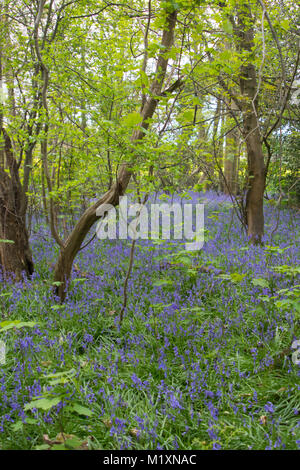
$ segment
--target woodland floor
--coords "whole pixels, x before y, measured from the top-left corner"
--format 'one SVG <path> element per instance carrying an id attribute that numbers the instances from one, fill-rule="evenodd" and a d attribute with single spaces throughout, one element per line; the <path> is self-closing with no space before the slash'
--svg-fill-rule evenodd
<path id="1" fill-rule="evenodd" d="M 96 449 L 300 449 L 300 368 L 293 359 L 292 342 L 300 339 L 299 276 L 299 213 L 286 208 L 277 209 L 271 202 L 266 202 L 266 234 L 264 247 L 249 246 L 237 220 L 233 217 L 230 201 L 207 192 L 198 202 L 206 201 L 205 244 L 202 250 L 193 254 L 184 253 L 182 243 L 177 241 L 166 242 L 142 241 L 137 242 L 133 269 L 128 286 L 128 303 L 122 326 L 118 324 L 131 241 L 101 241 L 96 238 L 77 258 L 66 303 L 61 306 L 53 294 L 51 267 L 57 256 L 57 250 L 45 225 L 36 221 L 31 239 L 36 271 L 32 279 L 18 284 L 0 282 L 1 338 L 6 346 L 6 362 L 0 366 L 0 449 L 91 448 Z M 278 219 L 278 228 L 271 236 Z"/>

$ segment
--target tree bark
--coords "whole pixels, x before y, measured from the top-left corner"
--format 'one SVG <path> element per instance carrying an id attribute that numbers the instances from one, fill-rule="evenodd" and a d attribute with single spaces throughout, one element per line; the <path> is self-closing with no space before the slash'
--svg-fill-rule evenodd
<path id="1" fill-rule="evenodd" d="M 264 157 L 262 147 L 260 134 L 256 117 L 249 114 L 244 117 L 245 132 L 248 132 L 246 140 L 248 163 L 248 176 L 249 180 L 248 185 L 248 189 L 246 197 L 246 208 L 247 228 L 248 236 L 253 244 L 261 244 L 264 231 L 264 211 L 263 204 L 266 178 L 265 171 Z"/>
<path id="2" fill-rule="evenodd" d="M 251 57 L 254 49 L 254 19 L 252 15 L 249 2 L 240 7 L 238 18 L 238 26 L 240 41 L 240 49 L 250 56 L 246 63 L 241 67 L 240 82 L 243 123 L 243 136 L 246 144 L 248 163 L 248 187 L 246 197 L 246 219 L 248 235 L 251 243 L 257 244 L 262 242 L 262 237 L 264 233 L 264 218 L 263 199 L 265 188 L 266 174 L 258 114 L 258 97 L 257 78 L 255 66 Z"/>
<path id="3" fill-rule="evenodd" d="M 61 301 L 65 300 L 67 285 L 70 278 L 74 260 L 89 230 L 98 219 L 96 212 L 99 207 L 104 204 L 110 204 L 116 207 L 119 203 L 119 197 L 124 194 L 131 178 L 132 174 L 132 166 L 128 163 L 124 163 L 120 168 L 116 181 L 100 200 L 86 210 L 76 224 L 73 230 L 61 248 L 54 272 L 54 281 L 58 283 L 55 290 Z M 173 45 L 174 37 L 174 32 L 177 20 L 177 12 L 173 11 L 167 14 L 165 26 L 162 36 L 161 47 L 161 52 L 157 61 L 155 77 L 151 85 L 148 99 L 144 98 L 144 102 L 141 111 L 142 122 L 140 126 L 133 134 L 131 138 L 132 147 L 134 148 L 138 142 L 142 140 L 145 134 L 144 131 L 149 127 L 150 121 L 155 111 L 160 98 L 165 92 L 162 91 L 164 82 L 166 76 L 168 61 L 168 53 Z M 170 87 L 173 92 L 174 87 Z"/>
<path id="4" fill-rule="evenodd" d="M 22 209 L 24 205 L 24 193 L 19 178 L 17 163 L 13 153 L 12 146 L 10 138 L 2 126 L 0 134 L 1 142 L 1 152 L 4 160 L 0 166 L 0 263 L 4 277 L 14 276 L 16 280 L 21 280 L 24 273 L 29 277 L 33 272 L 33 264 L 25 218 L 24 213 Z"/>
<path id="5" fill-rule="evenodd" d="M 228 194 L 232 194 L 236 195 L 238 191 L 238 171 L 239 149 L 239 130 L 235 127 L 229 131 L 226 135 L 225 145 L 224 160 L 224 176 L 226 180 L 226 183 L 224 188 L 224 192 Z M 234 114 L 237 110 L 235 103 L 231 101 L 230 106 Z M 227 114 L 227 122 L 229 127 L 232 127 L 233 121 Z"/>

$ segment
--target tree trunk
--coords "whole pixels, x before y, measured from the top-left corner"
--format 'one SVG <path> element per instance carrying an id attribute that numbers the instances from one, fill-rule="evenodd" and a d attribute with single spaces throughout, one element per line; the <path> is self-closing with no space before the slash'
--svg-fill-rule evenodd
<path id="1" fill-rule="evenodd" d="M 263 206 L 266 176 L 265 175 L 265 167 L 260 134 L 256 117 L 249 113 L 249 115 L 245 117 L 245 131 L 247 134 L 246 143 L 248 162 L 248 179 L 249 177 L 248 188 L 246 198 L 246 206 L 247 228 L 249 238 L 252 243 L 257 244 L 261 243 L 264 232 L 264 211 Z"/>
<path id="2" fill-rule="evenodd" d="M 226 182 L 224 190 L 225 194 L 237 194 L 238 190 L 238 170 L 239 148 L 239 132 L 237 128 L 232 128 L 234 126 L 235 122 L 227 116 L 228 127 L 232 129 L 226 134 L 225 146 L 224 159 L 224 175 Z M 237 109 L 235 104 L 232 100 L 230 104 L 233 113 L 236 113 Z"/>
<path id="3" fill-rule="evenodd" d="M 87 234 L 92 226 L 100 218 L 96 216 L 96 211 L 102 204 L 110 204 L 116 207 L 119 203 L 119 197 L 124 194 L 131 178 L 132 174 L 132 170 L 130 164 L 124 163 L 120 168 L 116 181 L 102 198 L 84 212 L 66 241 L 61 248 L 60 254 L 54 272 L 54 281 L 58 283 L 55 290 L 61 301 L 65 300 L 67 284 L 70 278 L 72 269 L 73 262 Z M 149 98 L 144 101 L 141 113 L 142 121 L 140 126 L 133 134 L 131 138 L 132 148 L 134 148 L 138 142 L 142 140 L 145 134 L 144 132 L 149 126 L 149 121 L 153 116 L 160 98 L 163 95 L 167 92 L 171 92 L 182 83 L 179 80 L 173 85 L 163 92 L 162 89 L 166 75 L 168 62 L 168 53 L 173 45 L 175 28 L 177 19 L 177 12 L 173 11 L 167 15 L 165 28 L 163 32 L 160 51 L 162 51 L 157 60 L 156 71 L 155 77 L 150 88 Z"/>
<path id="4" fill-rule="evenodd" d="M 241 67 L 240 82 L 240 86 L 242 98 L 243 130 L 243 136 L 246 144 L 248 163 L 248 188 L 246 198 L 246 219 L 248 235 L 251 243 L 257 244 L 262 242 L 262 238 L 264 231 L 264 221 L 263 198 L 265 189 L 266 173 L 258 116 L 258 93 L 256 72 L 253 57 L 251 60 L 251 55 L 254 49 L 254 22 L 249 3 L 239 7 L 238 25 L 241 50 L 249 55 L 248 63 Z"/>
<path id="5" fill-rule="evenodd" d="M 4 128 L 1 128 L 1 147 L 0 151 L 2 155 L 0 170 L 0 262 L 4 277 L 14 276 L 16 280 L 20 280 L 24 272 L 29 277 L 33 272 L 33 265 L 32 256 L 29 244 L 29 239 L 23 210 L 24 204 L 24 194 L 19 179 L 17 163 L 13 153 L 11 141 Z"/>

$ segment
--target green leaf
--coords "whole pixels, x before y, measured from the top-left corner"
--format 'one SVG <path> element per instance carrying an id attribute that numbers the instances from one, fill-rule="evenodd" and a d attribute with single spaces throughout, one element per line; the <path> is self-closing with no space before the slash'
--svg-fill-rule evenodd
<path id="1" fill-rule="evenodd" d="M 232 35 L 233 31 L 233 28 L 231 22 L 228 20 L 226 20 L 223 24 L 223 28 L 226 33 L 230 35 Z"/>
<path id="2" fill-rule="evenodd" d="M 0 323 L 0 327 L 1 327 L 0 333 L 14 328 L 21 329 L 19 328 L 27 327 L 32 328 L 38 324 L 37 322 L 32 322 L 34 321 L 28 322 L 23 322 L 19 320 L 15 320 L 17 321 L 5 321 Z"/>
<path id="3" fill-rule="evenodd" d="M 14 432 L 16 432 L 23 429 L 23 423 L 22 421 L 18 421 L 12 425 L 11 428 Z"/>
<path id="4" fill-rule="evenodd" d="M 253 278 L 255 279 L 251 279 L 253 280 L 251 281 L 254 286 L 259 286 L 265 288 L 269 288 L 269 282 L 264 278 Z"/>
<path id="5" fill-rule="evenodd" d="M 222 274 L 218 276 L 216 277 L 218 277 L 225 280 L 229 280 L 234 283 L 238 283 L 242 282 L 242 281 L 246 276 L 246 274 L 234 273 L 230 273 L 232 274 Z"/>
<path id="6" fill-rule="evenodd" d="M 53 374 L 44 375 L 43 377 L 46 379 L 50 379 L 49 382 L 50 385 L 65 384 L 69 382 L 76 374 L 76 370 L 74 369 L 70 369 L 70 370 Z"/>
<path id="7" fill-rule="evenodd" d="M 54 305 L 50 307 L 51 309 L 56 311 L 57 310 L 66 308 L 64 307 L 66 306 L 61 304 L 58 304 Z"/>
<path id="8" fill-rule="evenodd" d="M 187 267 L 191 267 L 193 264 L 193 260 L 186 254 L 179 254 L 179 256 L 175 256 L 174 258 L 174 262 L 182 264 Z"/>
<path id="9" fill-rule="evenodd" d="M 136 126 L 140 124 L 142 121 L 142 117 L 139 112 L 134 111 L 125 116 L 121 121 L 121 124 L 125 127 L 131 128 Z"/>
<path id="10" fill-rule="evenodd" d="M 74 370 L 76 369 L 69 369 L 71 370 L 60 372 L 56 372 L 58 373 L 44 375 L 43 377 L 48 378 L 55 378 L 67 375 L 74 375 L 76 371 Z"/>
<path id="11" fill-rule="evenodd" d="M 65 447 L 68 448 L 75 449 L 81 446 L 81 445 L 83 441 L 79 438 L 75 436 L 71 437 L 73 438 L 66 439 L 65 443 Z"/>
<path id="12" fill-rule="evenodd" d="M 67 449 L 64 444 L 55 444 L 50 448 L 53 450 L 67 450 Z"/>
<path id="13" fill-rule="evenodd" d="M 170 280 L 164 279 L 156 281 L 153 284 L 153 286 L 157 287 L 164 286 L 168 286 L 173 284 L 174 283 Z"/>
<path id="14" fill-rule="evenodd" d="M 24 408 L 26 412 L 26 410 L 30 410 L 34 408 L 42 409 L 42 410 L 46 411 L 57 405 L 61 400 L 61 397 L 57 396 L 58 397 L 50 398 L 43 398 L 36 400 L 34 400 L 26 404 Z"/>
<path id="15" fill-rule="evenodd" d="M 43 444 L 35 446 L 35 450 L 49 450 L 49 445 L 45 444 Z"/>
<path id="16" fill-rule="evenodd" d="M 231 277 L 231 281 L 235 283 L 235 282 L 240 283 L 238 282 L 242 282 L 242 281 L 246 276 L 246 274 L 234 273 L 233 273 L 229 276 Z"/>
<path id="17" fill-rule="evenodd" d="M 269 303 L 271 299 L 269 296 L 259 296 L 260 301 L 261 300 Z"/>
<path id="18" fill-rule="evenodd" d="M 140 72 L 141 82 L 143 86 L 147 87 L 149 84 L 149 79 L 146 73 L 142 70 Z"/>
<path id="19" fill-rule="evenodd" d="M 87 416 L 91 417 L 93 414 L 93 410 L 92 412 L 89 408 L 85 407 L 78 403 L 72 403 L 72 406 L 71 404 L 70 409 L 80 415 Z"/>
<path id="20" fill-rule="evenodd" d="M 193 121 L 194 117 L 194 110 L 187 110 L 178 116 L 178 120 L 183 123 L 191 123 Z"/>

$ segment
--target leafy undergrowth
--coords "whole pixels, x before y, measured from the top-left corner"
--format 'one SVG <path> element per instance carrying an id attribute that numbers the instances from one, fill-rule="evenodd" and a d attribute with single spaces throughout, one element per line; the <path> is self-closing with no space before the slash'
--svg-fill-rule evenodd
<path id="1" fill-rule="evenodd" d="M 130 241 L 93 241 L 80 255 L 76 261 L 67 301 L 62 306 L 54 296 L 51 275 L 51 266 L 57 254 L 47 230 L 40 224 L 31 238 L 37 271 L 31 281 L 15 284 L 1 283 L 0 294 L 1 322 L 0 339 L 6 347 L 6 361 L 0 367 L 0 445 L 2 449 L 294 449 L 300 448 L 300 366 L 292 346 L 300 338 L 299 279 L 298 257 L 299 249 L 299 215 L 286 209 L 281 210 L 278 229 L 271 238 L 272 229 L 276 226 L 277 210 L 271 205 L 266 207 L 266 239 L 263 247 L 248 246 L 239 224 L 232 215 L 230 203 L 207 193 L 206 200 L 205 245 L 201 251 L 187 253 L 179 241 L 138 241 L 134 265 L 128 288 L 128 303 L 123 323 L 119 326 L 119 314 L 122 304 L 124 279 L 127 271 Z"/>

